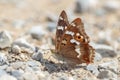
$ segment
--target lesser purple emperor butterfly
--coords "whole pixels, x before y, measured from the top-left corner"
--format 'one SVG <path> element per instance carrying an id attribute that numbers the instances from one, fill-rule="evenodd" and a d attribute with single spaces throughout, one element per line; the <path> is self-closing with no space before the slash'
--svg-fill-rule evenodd
<path id="1" fill-rule="evenodd" d="M 84 28 L 84 24 L 83 24 L 81 19 L 79 18 L 77 18 L 70 23 L 69 22 L 67 18 L 66 12 L 64 11 L 62 11 L 59 18 L 56 32 L 56 41 L 55 45 L 56 55 L 58 57 L 62 56 L 60 57 L 64 58 L 71 63 L 79 64 L 84 63 L 88 63 L 86 64 L 93 63 L 95 53 L 93 47 L 89 45 L 89 38 L 87 34 L 85 32 Z"/>

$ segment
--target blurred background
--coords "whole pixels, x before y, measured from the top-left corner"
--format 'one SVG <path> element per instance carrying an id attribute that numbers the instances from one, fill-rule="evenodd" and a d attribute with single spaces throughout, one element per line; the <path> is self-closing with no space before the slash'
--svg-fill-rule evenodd
<path id="1" fill-rule="evenodd" d="M 102 79 L 109 80 L 118 80 L 120 76 L 120 0 L 0 0 L 0 80 L 56 80 L 104 80 Z M 69 70 L 71 66 L 67 66 L 55 64 L 56 63 L 60 62 L 59 60 L 55 59 L 50 56 L 52 52 L 48 51 L 53 48 L 54 48 L 54 44 L 56 28 L 58 20 L 60 13 L 64 10 L 65 10 L 68 16 L 69 22 L 73 21 L 76 18 L 81 18 L 84 24 L 85 31 L 90 38 L 90 44 L 95 50 L 95 52 L 94 63 L 89 65 L 85 66 L 84 65 L 79 68 L 78 67 L 69 71 Z M 64 71 L 68 69 L 68 72 Z"/>
<path id="2" fill-rule="evenodd" d="M 0 31 L 6 30 L 9 31 L 12 36 L 13 39 L 17 39 L 17 38 L 26 36 L 27 35 L 32 35 L 32 38 L 36 38 L 38 40 L 37 44 L 45 43 L 49 43 L 49 40 L 45 42 L 45 38 L 51 37 L 54 39 L 56 28 L 58 18 L 62 10 L 65 10 L 68 16 L 70 22 L 74 19 L 78 17 L 80 17 L 82 20 L 84 24 L 86 33 L 90 36 L 91 41 L 95 43 L 104 44 L 112 46 L 115 50 L 119 51 L 120 49 L 120 0 L 0 0 Z M 42 42 L 41 37 L 43 40 Z M 44 40 L 43 37 L 44 37 L 45 37 Z"/>

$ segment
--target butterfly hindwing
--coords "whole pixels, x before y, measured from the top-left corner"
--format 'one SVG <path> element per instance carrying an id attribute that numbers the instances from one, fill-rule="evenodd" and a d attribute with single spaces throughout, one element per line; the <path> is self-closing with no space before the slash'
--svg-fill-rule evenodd
<path id="1" fill-rule="evenodd" d="M 86 63 L 92 63 L 94 58 L 95 53 L 93 47 L 89 45 L 89 40 L 90 42 L 89 38 L 84 29 L 84 25 L 81 19 L 79 18 L 77 18 L 73 21 L 72 21 L 71 25 L 70 30 L 75 33 L 73 38 L 81 44 L 75 46 L 78 46 L 74 48 L 79 50 L 81 50 L 77 52 L 81 54 L 77 56 L 80 56 L 77 58 L 81 59 L 79 60 Z"/>

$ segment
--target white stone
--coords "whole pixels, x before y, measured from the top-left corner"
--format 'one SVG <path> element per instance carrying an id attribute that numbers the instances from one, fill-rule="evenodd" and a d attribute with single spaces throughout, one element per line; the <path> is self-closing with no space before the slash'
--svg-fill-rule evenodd
<path id="1" fill-rule="evenodd" d="M 115 59 L 112 60 L 107 62 L 102 63 L 98 65 L 100 68 L 107 69 L 111 70 L 117 73 L 118 65 L 118 61 Z"/>
<path id="2" fill-rule="evenodd" d="M 33 50 L 31 51 L 35 51 L 35 47 L 29 43 L 23 38 L 19 38 L 15 40 L 12 45 L 13 47 L 16 45 L 18 45 L 15 47 L 18 51 L 19 49 L 18 48 L 17 46 L 22 47 L 28 49 Z"/>
<path id="3" fill-rule="evenodd" d="M 98 67 L 96 65 L 90 64 L 88 65 L 87 65 L 86 69 L 90 71 L 93 71 L 91 72 L 97 76 L 99 74 Z"/>
<path id="4" fill-rule="evenodd" d="M 12 53 L 17 53 L 15 54 L 21 53 L 21 49 L 18 45 L 14 45 L 11 47 Z"/>
<path id="5" fill-rule="evenodd" d="M 6 58 L 5 53 L 0 53 L 0 65 L 2 65 L 6 63 L 7 63 L 7 56 Z"/>
<path id="6" fill-rule="evenodd" d="M 23 74 L 23 76 L 24 80 L 38 80 L 38 78 L 36 74 L 34 73 L 27 72 Z"/>
<path id="7" fill-rule="evenodd" d="M 7 74 L 3 75 L 0 77 L 0 80 L 18 80 L 16 78 Z"/>
<path id="8" fill-rule="evenodd" d="M 112 50 L 114 49 L 110 46 L 102 44 L 96 44 L 92 42 L 90 42 L 90 46 L 91 45 L 96 49 L 105 49 Z"/>
<path id="9" fill-rule="evenodd" d="M 42 51 L 38 51 L 38 52 L 33 54 L 32 57 L 32 59 L 40 61 L 43 60 L 43 55 Z"/>
<path id="10" fill-rule="evenodd" d="M 95 54 L 94 61 L 97 62 L 103 59 L 102 58 L 102 57 L 99 53 L 95 52 Z"/>
<path id="11" fill-rule="evenodd" d="M 46 34 L 47 34 L 44 28 L 44 26 L 38 25 L 39 26 L 34 26 L 30 29 L 28 33 L 30 33 L 32 37 L 39 40 L 40 39 Z"/>
<path id="12" fill-rule="evenodd" d="M 97 3 L 98 5 L 98 0 L 76 0 L 76 12 L 86 12 L 91 10 L 95 10 L 96 8 Z"/>
<path id="13" fill-rule="evenodd" d="M 7 31 L 4 31 L 0 32 L 0 48 L 3 48 L 10 47 L 10 46 L 12 42 L 12 38 L 9 32 Z"/>
<path id="14" fill-rule="evenodd" d="M 120 8 L 120 4 L 119 0 L 107 0 L 105 4 L 103 6 L 106 10 L 111 11 L 119 10 Z"/>
<path id="15" fill-rule="evenodd" d="M 25 21 L 23 20 L 16 20 L 13 22 L 13 26 L 16 28 L 23 28 L 25 24 Z"/>
<path id="16" fill-rule="evenodd" d="M 3 74 L 4 75 L 8 73 L 4 70 L 6 69 L 1 69 L 0 67 L 0 78 Z"/>

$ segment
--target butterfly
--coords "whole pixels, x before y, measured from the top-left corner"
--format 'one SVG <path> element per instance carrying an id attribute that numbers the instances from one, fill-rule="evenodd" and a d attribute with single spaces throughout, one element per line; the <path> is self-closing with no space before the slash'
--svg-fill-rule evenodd
<path id="1" fill-rule="evenodd" d="M 95 51 L 92 46 L 89 45 L 90 40 L 89 39 L 89 38 L 84 29 L 84 25 L 81 19 L 79 18 L 77 18 L 70 23 L 69 23 L 66 12 L 63 10 L 60 15 L 59 18 L 56 30 L 56 34 L 55 47 L 56 56 L 60 59 L 62 59 L 68 62 L 69 63 L 79 64 L 83 63 L 90 64 L 88 63 L 93 63 L 94 58 L 95 54 Z"/>

